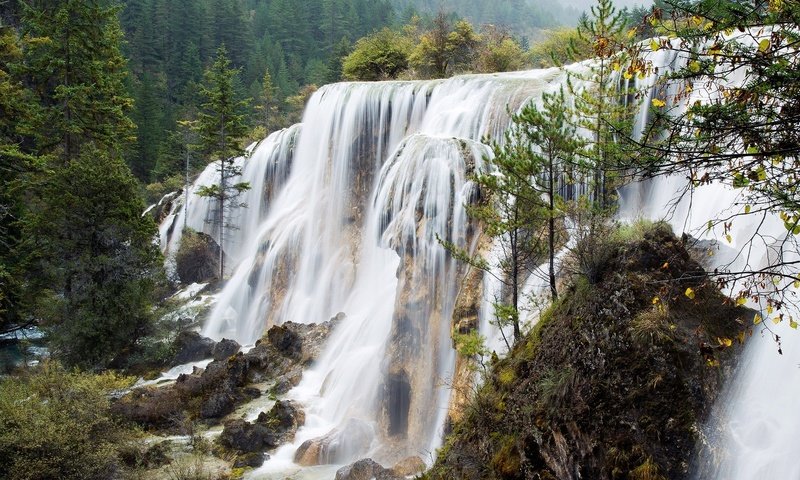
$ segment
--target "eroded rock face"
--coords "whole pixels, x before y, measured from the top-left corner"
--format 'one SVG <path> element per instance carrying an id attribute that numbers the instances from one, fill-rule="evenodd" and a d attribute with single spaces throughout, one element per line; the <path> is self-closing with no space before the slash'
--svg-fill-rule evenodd
<path id="1" fill-rule="evenodd" d="M 226 359 L 236 354 L 240 350 L 241 346 L 236 341 L 229 339 L 223 339 L 215 345 L 212 351 L 213 359 L 217 361 L 221 361 Z"/>
<path id="2" fill-rule="evenodd" d="M 374 437 L 374 432 L 372 427 L 364 421 L 356 419 L 350 419 L 342 426 L 335 429 L 323 436 L 304 442 L 296 452 L 294 460 L 298 465 L 308 466 L 343 463 L 368 451 Z"/>
<path id="3" fill-rule="evenodd" d="M 393 471 L 385 468 L 373 460 L 368 458 L 363 459 L 341 468 L 336 473 L 335 480 L 401 480 L 406 478 L 397 474 Z"/>
<path id="4" fill-rule="evenodd" d="M 321 324 L 298 324 L 289 322 L 279 327 L 272 327 L 264 338 L 257 342 L 256 346 L 247 353 L 237 352 L 240 346 L 232 341 L 222 341 L 215 351 L 218 359 L 213 361 L 203 370 L 197 370 L 191 374 L 181 375 L 173 385 L 161 387 L 148 387 L 136 389 L 116 402 L 112 408 L 115 413 L 152 430 L 166 430 L 173 433 L 182 431 L 175 419 L 199 418 L 214 423 L 232 412 L 239 405 L 259 396 L 261 392 L 248 385 L 276 380 L 276 391 L 284 392 L 298 383 L 302 377 L 303 367 L 316 358 L 324 342 L 338 320 L 333 319 Z"/>
<path id="5" fill-rule="evenodd" d="M 434 480 L 490 478 L 560 480 L 636 478 L 685 479 L 696 448 L 698 432 L 729 373 L 739 347 L 709 348 L 719 344 L 716 338 L 733 338 L 753 316 L 753 312 L 737 307 L 722 295 L 666 225 L 656 224 L 637 239 L 625 242 L 612 238 L 598 243 L 593 274 L 583 273 L 561 291 L 561 297 L 534 331 L 520 340 L 507 358 L 494 361 L 480 394 L 475 397 L 427 477 Z M 690 299 L 685 293 L 690 287 L 694 293 Z"/>
<path id="6" fill-rule="evenodd" d="M 222 433 L 219 438 L 220 444 L 229 449 L 241 453 L 262 452 L 276 447 L 293 439 L 298 428 L 305 423 L 305 414 L 294 401 L 278 401 L 269 412 L 262 412 L 253 423 L 238 419 L 230 420 L 226 422 Z"/>
<path id="7" fill-rule="evenodd" d="M 202 336 L 198 333 L 193 331 L 183 331 L 178 334 L 173 344 L 173 348 L 176 353 L 169 365 L 174 366 L 199 361 L 212 357 L 214 348 L 216 344 L 212 339 Z"/>

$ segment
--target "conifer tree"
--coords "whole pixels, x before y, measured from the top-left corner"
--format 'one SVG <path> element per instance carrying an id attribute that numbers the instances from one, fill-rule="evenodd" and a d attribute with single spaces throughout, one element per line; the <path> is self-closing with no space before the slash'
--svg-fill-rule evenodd
<path id="1" fill-rule="evenodd" d="M 624 52 L 628 44 L 625 32 L 626 22 L 623 12 L 617 11 L 610 0 L 598 0 L 597 4 L 591 8 L 591 16 L 583 15 L 579 21 L 578 32 L 579 39 L 592 45 L 593 55 L 596 61 L 587 74 L 574 75 L 570 82 L 570 87 L 575 95 L 575 102 L 577 110 L 584 119 L 580 124 L 592 134 L 592 147 L 589 152 L 594 167 L 593 192 L 594 205 L 601 211 L 607 208 L 613 203 L 609 196 L 609 191 L 613 186 L 613 179 L 610 174 L 619 160 L 621 150 L 617 145 L 617 136 L 622 132 L 626 132 L 627 110 L 619 100 L 625 97 L 629 92 L 620 90 L 621 86 L 613 82 L 613 72 L 622 69 L 625 64 Z M 634 68 L 628 67 L 624 74 L 626 79 L 630 79 L 637 73 Z M 576 79 L 580 82 L 582 86 L 576 86 Z"/>
<path id="2" fill-rule="evenodd" d="M 133 139 L 133 123 L 127 115 L 132 106 L 132 101 L 125 90 L 126 61 L 120 50 L 122 33 L 117 16 L 119 8 L 111 2 L 97 0 L 37 0 L 22 4 L 22 21 L 29 40 L 26 52 L 27 74 L 42 102 L 44 118 L 43 127 L 39 133 L 39 148 L 42 153 L 56 153 L 65 164 L 79 157 L 83 146 L 88 145 L 106 151 L 121 152 L 125 144 Z"/>
<path id="3" fill-rule="evenodd" d="M 244 153 L 241 143 L 247 132 L 244 113 L 249 101 L 239 99 L 235 87 L 235 81 L 239 71 L 231 68 L 225 47 L 221 46 L 218 50 L 214 63 L 207 69 L 200 92 L 203 100 L 196 124 L 201 151 L 218 161 L 219 184 L 204 186 L 199 190 L 198 195 L 215 198 L 219 204 L 215 222 L 218 229 L 220 280 L 224 275 L 224 254 L 223 249 L 226 227 L 226 212 L 245 205 L 236 203 L 237 197 L 250 188 L 246 182 L 234 183 L 230 179 L 241 174 L 241 170 L 234 163 L 235 158 Z"/>

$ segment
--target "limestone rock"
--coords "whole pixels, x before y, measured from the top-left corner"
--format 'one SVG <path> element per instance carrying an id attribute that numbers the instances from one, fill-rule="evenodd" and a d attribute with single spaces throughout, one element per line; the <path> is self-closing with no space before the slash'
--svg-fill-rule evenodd
<path id="1" fill-rule="evenodd" d="M 192 331 L 184 331 L 179 333 L 173 343 L 173 349 L 176 353 L 170 364 L 174 366 L 202 360 L 212 357 L 212 352 L 215 346 L 215 342 L 211 339 L 200 335 L 199 333 Z"/>
<path id="2" fill-rule="evenodd" d="M 343 467 L 336 472 L 335 480 L 401 480 L 405 478 L 397 474 L 390 470 L 385 468 L 373 460 L 368 458 L 354 462 L 354 463 L 347 466 Z"/>
<path id="3" fill-rule="evenodd" d="M 212 351 L 212 355 L 215 360 L 219 361 L 224 360 L 238 353 L 241 347 L 236 341 L 229 339 L 223 339 L 215 345 Z"/>
<path id="4" fill-rule="evenodd" d="M 343 425 L 320 437 L 306 441 L 296 451 L 294 460 L 298 465 L 307 466 L 342 463 L 367 452 L 374 436 L 374 431 L 370 425 L 361 420 L 351 418 Z"/>
<path id="5" fill-rule="evenodd" d="M 416 475 L 425 471 L 426 465 L 424 461 L 419 457 L 415 456 L 411 456 L 402 460 L 393 466 L 391 470 L 398 475 L 404 477 Z"/>

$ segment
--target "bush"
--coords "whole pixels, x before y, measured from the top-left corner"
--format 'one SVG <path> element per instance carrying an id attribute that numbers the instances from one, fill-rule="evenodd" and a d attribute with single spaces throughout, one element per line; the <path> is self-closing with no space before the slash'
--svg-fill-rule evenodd
<path id="1" fill-rule="evenodd" d="M 10 479 L 108 479 L 117 475 L 120 468 L 119 452 L 121 448 L 131 437 L 131 433 L 110 416 L 108 392 L 128 386 L 130 382 L 113 374 L 92 375 L 66 371 L 58 364 L 48 362 L 39 368 L 20 377 L 11 377 L 0 380 L 0 477 Z"/>
<path id="2" fill-rule="evenodd" d="M 410 41 L 402 35 L 387 28 L 357 41 L 353 52 L 343 60 L 343 77 L 350 80 L 373 81 L 391 79 L 395 78 L 401 73 L 408 68 L 411 49 Z"/>

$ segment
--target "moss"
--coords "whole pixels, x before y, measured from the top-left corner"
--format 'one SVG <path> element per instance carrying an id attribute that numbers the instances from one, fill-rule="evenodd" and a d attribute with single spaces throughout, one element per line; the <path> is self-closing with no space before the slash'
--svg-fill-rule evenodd
<path id="1" fill-rule="evenodd" d="M 491 461 L 491 466 L 498 474 L 504 478 L 514 478 L 520 474 L 521 459 L 517 446 L 517 438 L 511 435 L 501 435 L 496 441 L 495 453 Z"/>
<path id="2" fill-rule="evenodd" d="M 461 422 L 455 425 L 430 474 L 430 478 L 515 478 L 524 472 L 525 478 L 562 478 L 579 469 L 584 478 L 641 480 L 684 477 L 695 445 L 698 422 L 703 421 L 721 387 L 726 364 L 738 349 L 714 349 L 712 355 L 724 368 L 708 369 L 699 346 L 725 336 L 731 338 L 740 327 L 736 320 L 747 312 L 728 303 L 707 279 L 666 224 L 640 224 L 606 237 L 603 252 L 587 262 L 593 269 L 594 279 L 578 272 L 556 303 L 541 314 L 539 323 L 516 345 L 508 357 L 494 362 L 486 383 L 475 396 Z M 694 300 L 683 295 L 687 286 L 696 292 Z"/>

